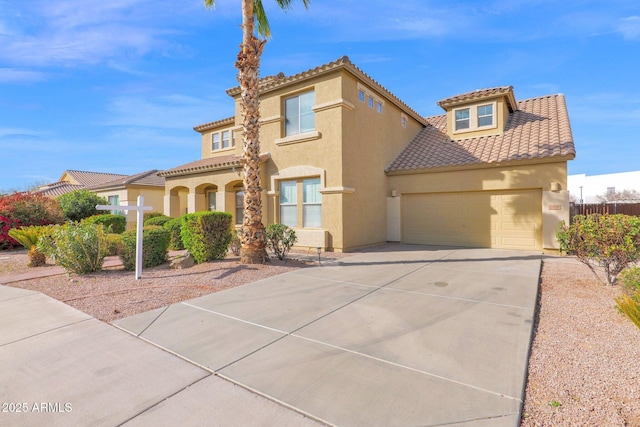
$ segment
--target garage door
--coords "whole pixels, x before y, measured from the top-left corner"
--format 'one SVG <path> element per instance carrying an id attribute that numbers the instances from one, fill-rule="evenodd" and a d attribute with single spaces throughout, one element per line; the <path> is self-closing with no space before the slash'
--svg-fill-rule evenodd
<path id="1" fill-rule="evenodd" d="M 521 191 L 437 193 L 403 195 L 402 208 L 402 223 L 403 239 L 404 243 L 439 245 L 537 250 L 541 248 L 541 237 L 542 219 L 540 190 L 523 190 Z"/>

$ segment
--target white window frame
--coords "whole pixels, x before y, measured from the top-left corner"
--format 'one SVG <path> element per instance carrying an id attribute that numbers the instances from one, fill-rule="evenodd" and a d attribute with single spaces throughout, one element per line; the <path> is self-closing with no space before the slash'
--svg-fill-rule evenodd
<path id="1" fill-rule="evenodd" d="M 226 149 L 231 147 L 230 142 L 230 130 L 223 130 L 225 131 L 221 131 L 221 149 Z"/>
<path id="2" fill-rule="evenodd" d="M 493 129 L 497 128 L 497 104 L 496 100 L 491 102 L 485 102 L 477 104 L 461 106 L 452 110 L 453 133 L 463 133 L 489 129 Z M 479 113 L 479 109 L 487 106 L 491 106 L 492 112 L 491 116 L 492 118 L 492 123 L 487 125 L 479 126 L 479 120 L 482 117 L 489 117 L 485 115 L 481 116 Z M 458 129 L 458 120 L 456 117 L 456 112 L 467 110 L 469 111 L 469 118 L 463 120 L 468 121 L 468 127 L 464 128 Z"/>
<path id="3" fill-rule="evenodd" d="M 280 196 L 278 202 L 278 206 L 279 222 L 284 224 L 292 228 L 296 228 L 317 229 L 322 227 L 322 193 L 319 194 L 319 202 L 313 201 L 309 201 L 305 190 L 307 183 L 313 185 L 321 186 L 321 178 L 317 176 L 315 177 L 309 177 L 280 180 L 278 183 L 279 192 Z M 295 200 L 290 200 L 286 203 L 282 203 L 282 193 L 283 195 L 282 185 L 286 184 L 290 185 L 295 182 Z M 312 208 L 319 207 L 319 222 L 309 225 L 305 214 L 308 208 Z M 295 225 L 293 222 L 287 223 L 283 220 L 282 206 L 290 208 L 295 206 Z"/>
<path id="4" fill-rule="evenodd" d="M 283 101 L 284 119 L 284 125 L 283 134 L 285 137 L 303 134 L 306 133 L 315 131 L 315 113 L 312 106 L 315 104 L 315 89 L 305 91 L 295 94 L 296 95 L 286 97 Z M 287 101 L 298 98 L 298 109 L 296 117 L 297 119 L 297 125 L 292 130 L 291 126 L 289 113 L 287 110 Z M 308 112 L 302 112 L 300 105 L 300 99 L 309 95 L 313 96 L 313 100 L 312 105 Z M 313 125 L 310 129 L 302 128 L 302 114 L 309 114 L 313 119 Z"/>
<path id="5" fill-rule="evenodd" d="M 211 149 L 212 151 L 216 151 L 220 150 L 220 133 L 216 132 L 211 134 Z"/>

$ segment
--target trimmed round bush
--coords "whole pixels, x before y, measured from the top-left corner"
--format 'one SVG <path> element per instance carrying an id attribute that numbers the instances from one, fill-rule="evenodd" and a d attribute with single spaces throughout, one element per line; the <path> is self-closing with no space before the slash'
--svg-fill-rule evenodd
<path id="1" fill-rule="evenodd" d="M 173 218 L 166 222 L 163 227 L 170 231 L 170 239 L 169 250 L 185 250 L 181 235 L 182 221 L 182 217 L 177 218 Z"/>
<path id="2" fill-rule="evenodd" d="M 144 220 L 144 226 L 164 226 L 164 224 L 168 221 L 172 219 L 171 217 L 163 215 L 159 215 L 161 216 L 155 216 Z"/>
<path id="3" fill-rule="evenodd" d="M 195 263 L 200 263 L 215 259 L 223 259 L 227 254 L 232 235 L 231 231 L 232 219 L 232 214 L 225 212 L 207 211 L 183 215 L 182 219 L 181 235 L 184 245 L 194 259 Z"/>
<path id="4" fill-rule="evenodd" d="M 95 215 L 84 219 L 83 222 L 91 224 L 99 224 L 104 226 L 107 232 L 111 233 L 120 234 L 124 232 L 126 228 L 126 217 L 122 215 L 112 214 L 101 214 L 99 215 Z"/>
<path id="5" fill-rule="evenodd" d="M 166 216 L 163 213 L 155 211 L 152 211 L 148 212 L 144 212 L 143 215 L 143 221 L 144 225 L 146 225 L 146 221 L 151 218 L 162 216 Z"/>
<path id="6" fill-rule="evenodd" d="M 170 237 L 170 233 L 167 229 L 157 226 L 145 226 L 143 229 L 143 268 L 153 267 L 167 262 Z M 121 236 L 122 243 L 120 257 L 123 263 L 125 269 L 131 271 L 135 270 L 136 254 L 136 230 L 131 230 L 123 233 Z"/>

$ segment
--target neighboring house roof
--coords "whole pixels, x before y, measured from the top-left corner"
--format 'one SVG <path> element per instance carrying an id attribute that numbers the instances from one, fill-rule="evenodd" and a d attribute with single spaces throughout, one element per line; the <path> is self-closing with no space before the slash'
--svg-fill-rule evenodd
<path id="1" fill-rule="evenodd" d="M 100 184 L 111 181 L 118 178 L 123 178 L 127 175 L 109 173 L 105 173 L 84 171 L 70 170 L 66 170 L 64 174 L 68 175 L 78 184 L 86 187 Z"/>
<path id="2" fill-rule="evenodd" d="M 160 187 L 164 187 L 164 178 L 158 176 L 159 170 L 154 169 L 151 170 L 128 176 L 121 177 L 111 181 L 104 183 L 87 187 L 90 190 L 96 190 L 118 188 L 122 188 L 128 185 L 153 186 Z"/>
<path id="3" fill-rule="evenodd" d="M 437 104 L 444 109 L 449 107 L 476 101 L 480 101 L 484 99 L 494 98 L 498 96 L 505 96 L 508 102 L 510 112 L 516 111 L 517 107 L 512 86 L 502 86 L 493 88 L 483 89 L 476 90 L 444 99 L 437 102 Z"/>
<path id="4" fill-rule="evenodd" d="M 460 167 L 483 165 L 488 166 L 502 162 L 546 159 L 556 157 L 575 158 L 575 149 L 564 96 L 560 95 L 551 95 L 521 101 L 517 103 L 517 109 L 510 115 L 503 134 L 455 140 L 451 140 L 447 133 L 446 115 L 432 117 L 427 119 L 430 124 L 423 129 L 418 134 L 392 163 L 384 171 L 393 174 L 418 172 L 441 168 Z"/>
<path id="5" fill-rule="evenodd" d="M 39 188 L 36 192 L 48 197 L 55 197 L 77 190 L 85 188 L 83 185 L 79 185 L 71 184 L 65 181 L 48 184 Z"/>
<path id="6" fill-rule="evenodd" d="M 184 175 L 205 172 L 219 169 L 223 169 L 236 166 L 238 167 L 242 167 L 242 156 L 230 155 L 222 156 L 202 159 L 189 163 L 161 172 L 158 176 L 167 177 L 179 175 Z"/>
<path id="7" fill-rule="evenodd" d="M 276 76 L 269 76 L 260 80 L 260 86 L 259 90 L 261 94 L 269 92 L 291 84 L 296 83 L 315 78 L 321 75 L 338 70 L 343 69 L 347 70 L 372 89 L 377 91 L 400 109 L 410 115 L 419 122 L 425 125 L 427 124 L 424 118 L 375 80 L 351 62 L 348 56 L 343 56 L 337 60 L 308 70 L 291 76 L 286 76 L 281 73 Z M 240 86 L 238 86 L 227 90 L 227 94 L 231 96 L 235 96 L 239 95 L 241 91 Z"/>

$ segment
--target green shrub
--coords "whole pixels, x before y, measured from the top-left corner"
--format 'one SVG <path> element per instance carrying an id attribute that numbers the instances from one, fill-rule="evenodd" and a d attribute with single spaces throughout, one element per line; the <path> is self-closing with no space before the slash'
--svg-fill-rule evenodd
<path id="1" fill-rule="evenodd" d="M 84 219 L 83 222 L 91 224 L 98 224 L 103 225 L 108 233 L 120 234 L 124 232 L 126 228 L 126 223 L 127 219 L 124 215 L 110 214 L 99 214 Z"/>
<path id="2" fill-rule="evenodd" d="M 143 228 L 143 250 L 142 256 L 143 268 L 153 267 L 165 263 L 168 258 L 168 248 L 170 240 L 170 233 L 167 229 L 157 226 L 147 226 Z M 122 241 L 120 257 L 126 270 L 135 271 L 136 253 L 136 230 L 129 230 L 120 235 Z"/>
<path id="3" fill-rule="evenodd" d="M 597 275 L 592 265 L 593 261 L 603 268 L 608 284 L 615 284 L 621 271 L 640 258 L 640 218 L 620 214 L 612 215 L 593 214 L 586 216 L 579 215 L 574 217 L 572 225 L 567 226 L 564 222 L 560 223 L 556 235 L 562 251 L 575 255 L 577 259 L 585 264 Z"/>
<path id="4" fill-rule="evenodd" d="M 283 224 L 270 224 L 265 230 L 267 246 L 280 260 L 284 260 L 291 248 L 297 240 L 297 238 L 294 230 Z"/>
<path id="5" fill-rule="evenodd" d="M 38 249 L 54 260 L 56 264 L 64 267 L 66 271 L 78 274 L 85 274 L 101 270 L 104 259 L 107 253 L 107 239 L 104 227 L 94 224 L 79 223 L 52 227 L 51 232 L 41 237 L 38 243 Z"/>
<path id="6" fill-rule="evenodd" d="M 241 243 L 241 241 L 239 235 L 239 231 L 234 227 L 232 227 L 231 234 L 232 232 L 229 248 L 233 254 L 233 255 L 238 256 L 240 255 Z"/>
<path id="7" fill-rule="evenodd" d="M 107 239 L 107 256 L 114 256 L 119 255 L 122 251 L 122 234 L 109 233 L 106 237 Z"/>
<path id="8" fill-rule="evenodd" d="M 76 190 L 62 195 L 57 198 L 66 220 L 71 221 L 80 221 L 94 215 L 102 213 L 96 209 L 96 205 L 107 205 L 107 200 L 87 190 Z"/>
<path id="9" fill-rule="evenodd" d="M 165 216 L 163 213 L 155 211 L 152 211 L 148 212 L 144 212 L 143 215 L 143 224 L 147 226 L 146 222 L 148 219 L 161 216 Z"/>
<path id="10" fill-rule="evenodd" d="M 154 216 L 148 219 L 144 219 L 144 225 L 147 226 L 164 226 L 164 225 L 167 221 L 171 220 L 171 217 L 163 215 L 158 215 L 160 216 Z"/>
<path id="11" fill-rule="evenodd" d="M 182 216 L 177 218 L 173 218 L 166 222 L 163 227 L 170 231 L 170 240 L 169 249 L 178 251 L 179 250 L 184 250 L 185 248 L 181 235 L 182 221 Z"/>
<path id="12" fill-rule="evenodd" d="M 627 268 L 620 273 L 619 278 L 619 282 L 624 286 L 630 289 L 640 291 L 640 267 L 636 266 Z"/>
<path id="13" fill-rule="evenodd" d="M 200 263 L 215 259 L 223 259 L 227 253 L 231 237 L 232 215 L 226 212 L 207 211 L 183 215 L 182 219 L 181 236 L 185 247 L 193 257 L 196 263 Z"/>
<path id="14" fill-rule="evenodd" d="M 620 296 L 615 298 L 616 303 L 619 309 L 640 329 L 640 291 L 636 291 L 633 296 L 625 295 L 624 294 Z"/>

